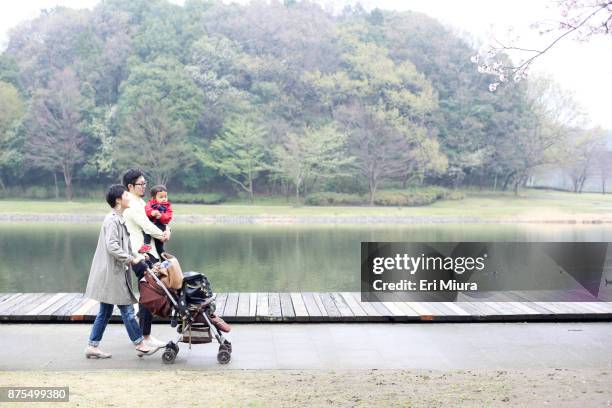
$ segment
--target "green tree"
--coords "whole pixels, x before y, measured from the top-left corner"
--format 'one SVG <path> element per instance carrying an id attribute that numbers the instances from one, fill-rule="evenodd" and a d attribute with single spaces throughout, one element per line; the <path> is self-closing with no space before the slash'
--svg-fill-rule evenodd
<path id="1" fill-rule="evenodd" d="M 149 174 L 156 184 L 168 184 L 176 174 L 193 164 L 193 157 L 190 153 L 191 149 L 187 143 L 187 132 L 182 122 L 176 120 L 171 117 L 171 109 L 164 104 L 144 102 L 129 114 L 115 142 L 113 150 L 113 158 L 118 167 L 139 167 Z"/>
<path id="2" fill-rule="evenodd" d="M 21 163 L 22 155 L 18 145 L 19 143 L 16 128 L 20 122 L 25 112 L 25 105 L 20 94 L 15 86 L 9 83 L 0 81 L 0 188 L 7 189 L 3 180 L 5 174 L 10 174 L 15 175 L 18 168 Z"/>
<path id="3" fill-rule="evenodd" d="M 343 124 L 350 137 L 351 152 L 356 158 L 356 167 L 360 175 L 368 181 L 370 205 L 374 203 L 374 195 L 382 180 L 392 178 L 409 178 L 416 173 L 426 173 L 428 160 L 414 160 L 418 150 L 425 146 L 431 147 L 427 151 L 432 154 L 431 161 L 444 167 L 444 161 L 438 158 L 439 152 L 430 149 L 438 144 L 424 143 L 426 139 L 434 137 L 425 126 L 427 115 L 437 107 L 436 93 L 429 82 L 410 61 L 396 63 L 390 59 L 385 49 L 371 42 L 364 43 L 360 39 L 366 29 L 359 25 L 347 25 L 342 36 L 344 47 L 342 57 L 344 69 L 331 74 L 316 72 L 305 74 L 304 79 L 311 84 L 327 108 L 331 118 Z"/>
<path id="4" fill-rule="evenodd" d="M 244 191 L 248 193 L 251 203 L 254 197 L 254 182 L 263 171 L 269 168 L 264 140 L 266 129 L 251 119 L 235 117 L 229 120 L 218 137 L 213 140 L 207 148 L 200 148 L 197 152 L 198 157 L 204 165 L 214 169 Z"/>
<path id="5" fill-rule="evenodd" d="M 290 181 L 295 189 L 296 203 L 300 204 L 300 192 L 304 190 L 306 183 L 310 180 L 313 184 L 318 181 L 333 177 L 349 175 L 349 165 L 353 163 L 354 158 L 347 155 L 347 135 L 339 130 L 333 125 L 326 125 L 319 128 L 307 127 L 301 135 L 292 133 L 288 134 L 283 143 L 274 148 L 275 163 L 274 168 L 285 179 Z"/>

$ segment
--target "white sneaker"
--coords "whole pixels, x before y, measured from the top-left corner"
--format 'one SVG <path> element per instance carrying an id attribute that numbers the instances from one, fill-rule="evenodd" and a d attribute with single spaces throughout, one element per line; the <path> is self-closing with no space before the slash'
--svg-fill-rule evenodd
<path id="1" fill-rule="evenodd" d="M 166 346 L 167 342 L 164 342 L 157 339 L 152 336 L 150 336 L 149 339 L 145 340 L 146 344 L 151 347 L 162 347 Z"/>

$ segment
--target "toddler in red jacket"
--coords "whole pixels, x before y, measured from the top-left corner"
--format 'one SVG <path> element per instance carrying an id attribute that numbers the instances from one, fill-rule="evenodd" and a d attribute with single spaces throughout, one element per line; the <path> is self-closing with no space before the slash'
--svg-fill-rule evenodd
<path id="1" fill-rule="evenodd" d="M 165 231 L 173 216 L 173 213 L 170 201 L 168 199 L 168 195 L 166 187 L 163 185 L 157 185 L 152 188 L 150 193 L 152 198 L 147 203 L 145 207 L 145 211 L 148 218 L 159 228 L 163 231 Z M 145 253 L 151 250 L 151 236 L 147 234 L 144 234 L 144 244 L 139 251 L 141 253 Z M 164 243 L 158 239 L 154 239 L 155 247 L 159 256 L 161 256 L 164 251 Z"/>

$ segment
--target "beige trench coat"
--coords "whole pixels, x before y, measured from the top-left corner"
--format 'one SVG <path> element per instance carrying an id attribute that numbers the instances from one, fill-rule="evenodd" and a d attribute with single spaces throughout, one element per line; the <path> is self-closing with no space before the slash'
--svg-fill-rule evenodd
<path id="1" fill-rule="evenodd" d="M 105 217 L 92 263 L 85 295 L 90 298 L 105 303 L 116 305 L 125 305 L 137 303 L 132 287 L 130 271 L 129 266 L 133 258 L 130 243 L 129 235 L 122 217 L 114 210 Z"/>

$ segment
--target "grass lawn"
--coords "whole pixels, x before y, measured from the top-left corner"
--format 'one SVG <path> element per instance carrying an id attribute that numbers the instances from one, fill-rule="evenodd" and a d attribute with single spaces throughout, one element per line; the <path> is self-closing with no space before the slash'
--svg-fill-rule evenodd
<path id="1" fill-rule="evenodd" d="M 439 201 L 430 206 L 418 207 L 333 207 L 298 206 L 286 203 L 284 198 L 274 197 L 260 198 L 253 203 L 236 201 L 218 205 L 174 204 L 174 210 L 177 215 L 213 215 L 242 216 L 247 215 L 270 216 L 448 216 L 475 216 L 483 218 L 494 218 L 519 216 L 537 218 L 541 217 L 548 218 L 589 215 L 590 216 L 612 216 L 612 196 L 592 193 L 584 194 L 576 194 L 567 192 L 536 190 L 525 190 L 519 197 L 515 196 L 511 193 L 489 192 L 468 192 L 465 199 L 456 201 Z M 36 201 L 0 200 L 0 214 L 103 214 L 109 209 L 105 202 L 83 201 L 68 202 L 60 201 Z"/>

